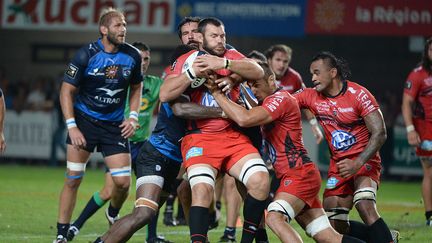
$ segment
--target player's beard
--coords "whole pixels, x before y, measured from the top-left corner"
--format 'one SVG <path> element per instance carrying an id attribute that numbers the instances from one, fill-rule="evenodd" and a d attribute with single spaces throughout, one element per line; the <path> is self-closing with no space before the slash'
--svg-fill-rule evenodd
<path id="1" fill-rule="evenodd" d="M 216 56 L 221 56 L 219 57 L 223 56 L 226 51 L 226 50 L 225 46 L 216 46 L 212 48 L 210 47 L 209 47 L 208 43 L 204 38 L 203 45 L 203 49 L 208 52 L 208 53 Z M 216 51 L 217 48 L 222 49 L 222 47 L 223 47 L 223 52 L 222 50 L 218 51 Z"/>
<path id="2" fill-rule="evenodd" d="M 108 32 L 107 39 L 109 42 L 115 46 L 117 46 L 124 43 L 124 40 L 118 40 L 122 38 L 118 36 L 115 36 L 117 35 L 111 32 Z"/>
<path id="3" fill-rule="evenodd" d="M 190 41 L 186 44 L 196 49 L 199 49 L 199 42 L 195 41 L 196 40 L 192 40 Z"/>

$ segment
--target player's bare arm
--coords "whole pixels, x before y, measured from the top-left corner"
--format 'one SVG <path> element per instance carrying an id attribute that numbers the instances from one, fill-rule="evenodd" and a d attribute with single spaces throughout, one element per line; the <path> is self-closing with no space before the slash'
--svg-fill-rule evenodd
<path id="1" fill-rule="evenodd" d="M 138 129 L 138 116 L 141 100 L 142 87 L 142 83 L 141 82 L 137 84 L 130 84 L 130 93 L 129 98 L 130 110 L 130 114 L 129 118 L 124 120 L 120 126 L 122 128 L 121 132 L 123 137 L 128 138 L 134 135 L 136 129 Z"/>
<path id="2" fill-rule="evenodd" d="M 239 75 L 245 79 L 250 79 L 257 80 L 263 78 L 264 73 L 261 67 L 254 61 L 248 58 L 245 58 L 237 60 L 231 60 L 224 58 L 212 55 L 202 55 L 197 57 L 195 61 L 200 68 L 200 72 L 212 71 L 216 71 L 222 69 L 228 69 L 234 73 Z"/>
<path id="3" fill-rule="evenodd" d="M 407 129 L 407 133 L 408 143 L 413 146 L 419 146 L 421 141 L 419 136 L 413 124 L 413 119 L 412 115 L 413 113 L 412 108 L 415 101 L 414 100 L 411 96 L 407 94 L 403 94 L 402 107 L 402 112 L 405 124 Z"/>
<path id="4" fill-rule="evenodd" d="M 212 84 L 206 84 L 206 85 L 212 93 L 213 96 L 228 118 L 229 118 L 236 122 L 239 126 L 244 127 L 251 127 L 266 124 L 272 122 L 273 120 L 270 114 L 263 107 L 259 106 L 253 108 L 249 110 L 245 109 L 244 107 L 240 105 L 235 103 L 226 97 L 217 87 L 214 83 Z"/>
<path id="5" fill-rule="evenodd" d="M 160 88 L 159 98 L 161 102 L 169 102 L 174 100 L 180 96 L 188 87 L 190 87 L 192 81 L 187 74 L 187 72 L 184 72 L 180 74 L 170 74 L 165 78 L 163 83 Z M 205 77 L 208 75 L 200 71 L 195 62 L 194 62 L 192 66 L 193 73 L 195 77 Z"/>
<path id="6" fill-rule="evenodd" d="M 73 120 L 73 123 L 75 123 L 74 119 L 73 98 L 78 89 L 73 85 L 63 81 L 60 92 L 60 101 L 61 107 L 66 123 Z M 69 135 L 73 146 L 78 149 L 82 147 L 86 146 L 86 141 L 83 135 L 76 125 L 75 126 L 67 124 Z"/>
<path id="7" fill-rule="evenodd" d="M 363 151 L 355 160 L 345 159 L 338 162 L 337 163 L 340 175 L 343 177 L 348 177 L 356 173 L 371 157 L 375 155 L 384 143 L 387 137 L 386 130 L 383 117 L 381 112 L 378 108 L 378 110 L 372 112 L 365 117 L 364 118 L 365 123 L 371 135 L 368 143 Z"/>
<path id="8" fill-rule="evenodd" d="M 309 122 L 310 123 L 312 132 L 316 140 L 316 144 L 320 144 L 323 139 L 323 135 L 316 119 L 313 113 L 308 109 L 302 109 L 302 111 L 306 118 Z"/>
<path id="9" fill-rule="evenodd" d="M 197 119 L 218 118 L 222 118 L 224 114 L 221 108 L 217 107 L 209 107 L 200 105 L 196 103 L 190 102 L 186 99 L 181 96 L 173 102 L 170 103 L 173 113 L 178 117 L 185 119 Z"/>

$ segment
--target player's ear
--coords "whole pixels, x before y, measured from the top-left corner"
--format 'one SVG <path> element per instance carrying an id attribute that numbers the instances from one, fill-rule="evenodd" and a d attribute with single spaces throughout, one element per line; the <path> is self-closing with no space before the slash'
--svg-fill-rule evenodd
<path id="1" fill-rule="evenodd" d="M 267 82 L 270 87 L 276 86 L 275 77 L 275 76 L 276 75 L 272 74 L 267 78 Z"/>
<path id="2" fill-rule="evenodd" d="M 108 33 L 108 28 L 106 26 L 102 25 L 99 27 L 99 30 L 102 35 L 107 35 Z"/>
<path id="3" fill-rule="evenodd" d="M 338 74 L 337 68 L 332 68 L 331 67 L 330 72 L 332 78 L 336 78 L 336 77 Z"/>

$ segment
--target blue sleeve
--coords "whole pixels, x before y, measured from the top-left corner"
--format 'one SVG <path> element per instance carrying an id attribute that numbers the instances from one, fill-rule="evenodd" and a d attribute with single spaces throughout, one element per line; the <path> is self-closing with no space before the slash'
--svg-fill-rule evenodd
<path id="1" fill-rule="evenodd" d="M 85 71 L 88 65 L 89 55 L 88 49 L 87 46 L 84 47 L 78 50 L 74 57 L 68 66 L 67 70 L 65 72 L 63 81 L 66 82 L 78 87 L 80 84 L 80 82 L 85 73 Z"/>
<path id="2" fill-rule="evenodd" d="M 135 65 L 133 68 L 131 77 L 130 82 L 132 84 L 138 84 L 144 80 L 144 74 L 142 73 L 141 66 L 141 56 L 139 52 L 140 51 L 133 49 L 131 55 L 135 61 Z"/>

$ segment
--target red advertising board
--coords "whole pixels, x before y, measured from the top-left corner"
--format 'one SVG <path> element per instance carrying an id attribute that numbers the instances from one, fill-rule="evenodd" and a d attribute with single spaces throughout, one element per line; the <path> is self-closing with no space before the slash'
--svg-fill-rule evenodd
<path id="1" fill-rule="evenodd" d="M 353 1 L 337 0 L 309 0 L 307 5 L 306 22 L 306 34 L 328 34 L 332 35 L 336 34 L 345 35 L 379 35 L 398 36 L 421 35 L 429 36 L 432 35 L 432 2 L 428 0 L 357 0 Z"/>

